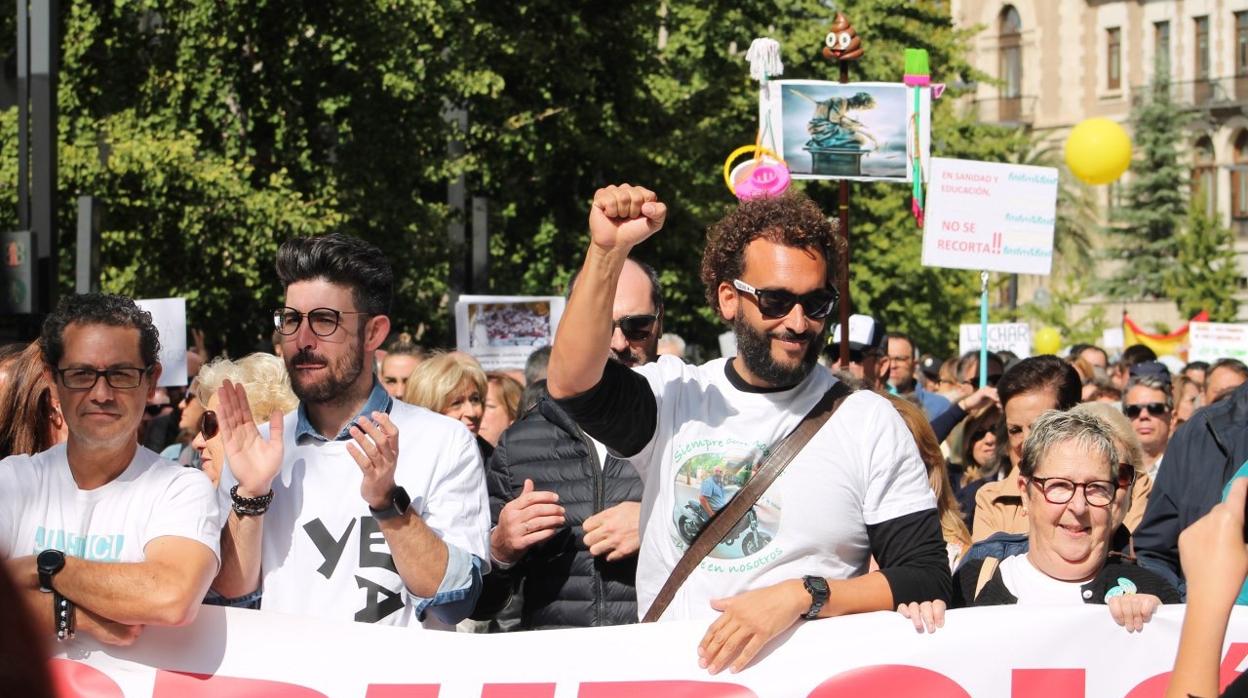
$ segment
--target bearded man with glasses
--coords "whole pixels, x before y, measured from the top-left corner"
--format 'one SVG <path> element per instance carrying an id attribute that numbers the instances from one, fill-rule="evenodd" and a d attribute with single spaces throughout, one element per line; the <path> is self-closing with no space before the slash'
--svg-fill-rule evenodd
<path id="1" fill-rule="evenodd" d="M 766 452 L 790 432 L 837 381 L 817 362 L 838 299 L 834 290 L 838 243 L 832 224 L 813 202 L 797 194 L 744 202 L 710 230 L 700 270 L 710 307 L 733 327 L 738 355 L 691 367 L 670 356 L 632 370 L 609 360 L 611 296 L 631 250 L 662 228 L 668 209 L 651 190 L 624 184 L 599 189 L 589 210 L 590 245 L 555 338 L 548 374 L 549 392 L 585 431 L 637 468 L 644 484 L 642 533 L 637 576 L 638 611 L 647 611 L 701 523 L 698 502 L 701 483 L 721 467 L 726 496 L 734 496 Z M 894 408 L 880 396 L 862 390 L 849 396 L 742 520 L 749 530 L 725 537 L 679 588 L 660 620 L 706 619 L 710 626 L 698 648 L 699 664 L 713 672 L 743 669 L 767 643 L 801 619 L 889 609 L 914 601 L 949 597 L 951 580 L 932 490 L 912 436 Z M 872 556 L 882 569 L 868 573 Z"/>
<path id="2" fill-rule="evenodd" d="M 102 294 L 66 296 L 44 324 L 39 345 L 68 429 L 67 442 L 33 456 L 15 455 L 0 462 L 0 554 L 41 631 L 64 642 L 81 631 L 106 644 L 127 645 L 137 640 L 144 625 L 183 625 L 192 622 L 219 564 L 219 510 L 211 482 L 202 472 L 167 461 L 137 443 L 138 426 L 161 372 L 158 334 L 150 315 L 126 297 Z"/>
<path id="3" fill-rule="evenodd" d="M 277 254 L 277 274 L 285 289 L 285 303 L 272 314 L 297 407 L 284 415 L 274 409 L 267 425 L 257 428 L 245 389 L 226 379 L 219 390 L 218 422 L 227 465 L 219 482 L 223 506 L 229 513 L 222 537 L 223 563 L 212 589 L 232 603 L 261 591 L 261 609 L 333 619 L 447 629 L 466 617 L 475 603 L 487 565 L 488 514 L 483 467 L 474 438 L 459 421 L 392 399 L 374 373 L 374 354 L 389 334 L 394 275 L 381 249 L 356 238 L 335 234 L 285 241 Z"/>

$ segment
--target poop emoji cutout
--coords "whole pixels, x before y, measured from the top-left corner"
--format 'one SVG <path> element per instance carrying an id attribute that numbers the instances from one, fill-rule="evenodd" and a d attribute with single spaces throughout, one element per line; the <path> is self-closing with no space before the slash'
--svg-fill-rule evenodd
<path id="1" fill-rule="evenodd" d="M 821 53 L 824 58 L 830 61 L 856 60 L 863 55 L 863 51 L 860 39 L 852 26 L 843 14 L 838 12 L 824 40 L 824 44 Z"/>

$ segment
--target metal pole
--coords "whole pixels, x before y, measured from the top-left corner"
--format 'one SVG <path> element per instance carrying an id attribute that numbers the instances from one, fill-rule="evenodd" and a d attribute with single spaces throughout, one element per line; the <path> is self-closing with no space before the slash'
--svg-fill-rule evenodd
<path id="1" fill-rule="evenodd" d="M 449 255 L 449 302 L 451 309 L 467 288 L 466 249 L 466 207 L 467 201 L 465 176 L 461 173 L 448 183 L 448 206 L 450 217 L 447 228 Z M 462 136 L 468 129 L 468 113 L 462 107 L 447 105 L 444 111 L 444 118 L 457 133 L 453 135 L 448 145 L 448 159 L 453 161 L 462 157 L 466 151 Z"/>
<path id="2" fill-rule="evenodd" d="M 849 348 L 849 319 L 852 307 L 849 289 L 850 235 L 849 211 L 850 183 L 842 178 L 839 183 L 839 222 L 838 231 L 844 242 L 844 247 L 839 259 L 837 274 L 838 278 L 840 337 L 839 360 L 842 370 L 847 369 L 850 361 Z M 841 60 L 839 64 L 840 71 L 839 82 L 844 84 L 849 82 L 848 63 Z"/>
<path id="3" fill-rule="evenodd" d="M 99 262 L 100 212 L 98 201 L 93 196 L 78 196 L 77 244 L 75 264 L 76 270 L 76 280 L 75 289 L 78 294 L 99 291 Z"/>
<path id="4" fill-rule="evenodd" d="M 56 103 L 59 44 L 56 22 L 58 6 L 57 0 L 36 0 L 32 5 L 30 28 L 30 52 L 33 152 L 31 212 L 31 225 L 37 251 L 36 284 L 39 288 L 35 313 L 51 312 L 58 295 L 58 266 L 59 244 L 55 220 L 57 176 L 57 107 Z"/>
<path id="5" fill-rule="evenodd" d="M 989 307 L 989 291 L 988 287 L 989 275 L 988 271 L 981 271 L 981 299 L 980 316 L 981 342 L 978 378 L 981 389 L 987 386 L 988 374 L 987 366 L 988 358 L 988 329 Z"/>
<path id="6" fill-rule="evenodd" d="M 488 197 L 474 196 L 472 200 L 471 253 L 471 289 L 473 293 L 483 293 L 489 290 L 489 242 L 488 219 Z"/>
<path id="7" fill-rule="evenodd" d="M 20 230 L 30 230 L 29 190 L 29 85 L 30 73 L 29 50 L 29 17 L 27 0 L 17 0 L 17 71 L 16 78 L 18 114 L 18 215 Z"/>

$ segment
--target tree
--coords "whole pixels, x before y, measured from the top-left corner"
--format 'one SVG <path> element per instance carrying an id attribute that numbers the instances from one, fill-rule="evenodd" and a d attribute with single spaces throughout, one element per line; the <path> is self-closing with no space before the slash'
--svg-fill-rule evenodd
<path id="1" fill-rule="evenodd" d="M 1125 300 L 1162 297 L 1166 292 L 1166 270 L 1175 263 L 1177 233 L 1185 215 L 1187 174 L 1179 156 L 1179 143 L 1189 118 L 1173 103 L 1167 70 L 1158 68 L 1144 98 L 1133 107 L 1130 118 L 1135 154 L 1123 201 L 1112 210 L 1110 224 L 1106 230 L 1109 243 L 1106 258 L 1122 262 L 1111 277 L 1104 282 L 1102 290 L 1111 299 Z"/>
<path id="2" fill-rule="evenodd" d="M 1185 226 L 1176 239 L 1176 257 L 1166 274 L 1166 293 L 1174 299 L 1182 317 L 1193 317 L 1202 310 L 1208 310 L 1212 322 L 1235 322 L 1238 314 L 1238 303 L 1234 296 L 1238 275 L 1238 262 L 1234 247 L 1234 233 L 1206 211 L 1205 198 L 1197 193 L 1191 197 Z"/>

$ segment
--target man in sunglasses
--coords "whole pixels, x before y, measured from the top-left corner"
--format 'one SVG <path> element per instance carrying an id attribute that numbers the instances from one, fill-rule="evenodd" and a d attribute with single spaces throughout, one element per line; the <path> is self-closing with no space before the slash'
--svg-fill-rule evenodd
<path id="1" fill-rule="evenodd" d="M 378 247 L 342 234 L 287 240 L 278 251 L 276 271 L 285 289 L 285 303 L 272 314 L 298 407 L 284 416 L 275 410 L 266 428 L 257 429 L 244 389 L 227 380 L 219 391 L 219 422 L 228 466 L 219 485 L 228 514 L 222 568 L 212 588 L 226 599 L 241 599 L 262 591 L 261 608 L 288 613 L 390 625 L 448 628 L 468 616 L 480 592 L 489 525 L 483 467 L 474 438 L 459 422 L 391 398 L 375 375 L 374 353 L 389 335 L 393 277 L 389 263 Z"/>
<path id="2" fill-rule="evenodd" d="M 1123 401 L 1123 412 L 1130 421 L 1145 453 L 1145 470 L 1151 478 L 1156 479 L 1170 437 L 1173 412 L 1173 400 L 1170 381 L 1153 374 L 1141 374 L 1133 377 L 1128 385 Z"/>
<path id="3" fill-rule="evenodd" d="M 474 618 L 483 620 L 495 616 L 512 591 L 525 582 L 520 627 L 524 629 L 618 625 L 637 620 L 635 581 L 642 485 L 634 467 L 609 453 L 605 446 L 586 435 L 554 401 L 544 399 L 505 432 L 490 460 L 491 494 L 495 525 L 491 533 L 492 568 Z M 663 300 L 658 276 L 650 266 L 629 258 L 621 271 L 610 310 L 613 323 L 609 356 L 613 362 L 630 367 L 648 364 L 657 359 L 657 340 L 662 331 Z M 549 560 L 567 560 L 568 564 L 550 564 Z M 575 277 L 570 285 L 574 289 L 579 282 Z"/>
<path id="4" fill-rule="evenodd" d="M 598 190 L 589 211 L 590 246 L 558 331 L 548 373 L 548 390 L 585 431 L 637 468 L 644 484 L 642 535 L 637 574 L 638 611 L 645 613 L 686 549 L 681 513 L 699 501 L 699 480 L 716 464 L 724 469 L 725 495 L 732 497 L 767 451 L 787 435 L 836 382 L 829 371 L 816 363 L 835 307 L 836 238 L 833 226 L 813 202 L 798 195 L 744 202 L 711 229 L 700 269 L 710 306 L 734 328 L 737 356 L 691 367 L 669 356 L 631 371 L 609 360 L 611 296 L 631 249 L 661 229 L 668 210 L 652 191 L 624 184 Z M 766 643 L 801 619 L 894 608 L 903 603 L 949 597 L 951 581 L 932 491 L 913 439 L 895 409 L 878 395 L 862 390 L 850 396 L 744 518 L 749 524 L 719 544 L 691 573 L 661 617 L 665 620 L 704 618 L 711 624 L 698 650 L 701 665 L 712 672 L 743 669 Z M 882 570 L 867 573 L 872 556 Z"/>
<path id="5" fill-rule="evenodd" d="M 81 631 L 106 644 L 128 645 L 138 637 L 144 625 L 180 625 L 192 622 L 219 564 L 219 510 L 212 485 L 204 473 L 169 462 L 136 442 L 137 429 L 161 372 L 158 334 L 150 315 L 126 297 L 102 294 L 67 295 L 43 324 L 41 350 L 69 432 L 67 442 L 33 456 L 13 456 L 0 463 L 0 554 L 41 630 L 63 642 Z"/>

